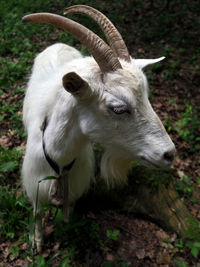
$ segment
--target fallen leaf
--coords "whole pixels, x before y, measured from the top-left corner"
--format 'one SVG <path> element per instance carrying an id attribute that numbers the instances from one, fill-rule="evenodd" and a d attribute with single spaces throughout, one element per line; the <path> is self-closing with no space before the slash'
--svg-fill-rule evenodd
<path id="1" fill-rule="evenodd" d="M 106 256 L 106 260 L 109 261 L 114 261 L 115 259 L 115 258 L 112 254 L 108 253 Z"/>
<path id="2" fill-rule="evenodd" d="M 6 247 L 3 252 L 3 256 L 6 260 L 9 254 L 9 249 L 10 248 Z"/>
<path id="3" fill-rule="evenodd" d="M 166 253 L 161 252 L 157 255 L 156 260 L 158 264 L 169 264 L 171 261 L 172 256 L 165 252 Z"/>
<path id="4" fill-rule="evenodd" d="M 55 225 L 51 224 L 53 225 L 49 225 L 45 227 L 45 232 L 47 236 L 49 235 L 54 231 Z"/>
<path id="5" fill-rule="evenodd" d="M 58 252 L 59 251 L 60 243 L 58 242 L 57 241 L 53 248 L 54 253 L 55 252 Z"/>
<path id="6" fill-rule="evenodd" d="M 145 256 L 145 250 L 144 249 L 140 249 L 136 251 L 136 255 L 138 259 L 143 259 Z"/>
<path id="7" fill-rule="evenodd" d="M 157 231 L 156 232 L 156 236 L 160 239 L 169 239 L 169 235 L 165 232 L 161 230 Z"/>

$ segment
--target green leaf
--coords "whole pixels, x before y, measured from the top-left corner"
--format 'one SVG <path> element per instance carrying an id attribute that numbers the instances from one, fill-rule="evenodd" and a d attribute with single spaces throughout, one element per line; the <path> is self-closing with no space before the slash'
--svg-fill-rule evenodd
<path id="1" fill-rule="evenodd" d="M 200 184 L 200 177 L 196 179 L 196 183 L 199 184 Z"/>
<path id="2" fill-rule="evenodd" d="M 113 264 L 110 262 L 106 261 L 105 263 L 104 261 L 104 267 L 113 267 Z"/>
<path id="3" fill-rule="evenodd" d="M 71 267 L 71 265 L 69 265 L 69 257 L 68 256 L 64 258 L 61 262 L 59 266 L 60 267 Z"/>
<path id="4" fill-rule="evenodd" d="M 186 245 L 189 249 L 190 247 L 191 254 L 196 258 L 197 258 L 200 252 L 200 242 L 187 242 Z"/>
<path id="5" fill-rule="evenodd" d="M 109 228 L 106 232 L 107 237 L 111 239 L 116 241 L 117 239 L 118 241 L 118 235 L 119 237 L 120 231 L 118 229 L 114 230 L 109 230 Z"/>
<path id="6" fill-rule="evenodd" d="M 180 260 L 175 258 L 174 260 L 174 264 L 175 262 L 178 266 L 179 267 L 188 267 L 188 264 Z"/>
<path id="7" fill-rule="evenodd" d="M 13 239 L 15 235 L 13 232 L 8 233 L 6 234 L 9 238 Z"/>
<path id="8" fill-rule="evenodd" d="M 54 176 L 49 176 L 47 177 L 46 177 L 38 181 L 38 183 L 41 183 L 42 181 L 49 180 L 56 180 L 58 178 Z"/>
<path id="9" fill-rule="evenodd" d="M 0 115 L 0 120 L 1 122 L 4 118 L 4 115 Z"/>
<path id="10" fill-rule="evenodd" d="M 184 246 L 183 240 L 181 239 L 179 243 L 175 243 L 175 246 L 178 248 L 182 249 Z"/>
<path id="11" fill-rule="evenodd" d="M 198 248 L 194 247 L 191 249 L 191 253 L 196 259 L 198 256 L 199 252 Z"/>
<path id="12" fill-rule="evenodd" d="M 37 258 L 37 267 L 47 267 L 47 265 L 45 259 L 40 255 L 38 255 Z"/>
<path id="13" fill-rule="evenodd" d="M 1 165 L 0 167 L 0 171 L 11 171 L 15 170 L 18 166 L 18 163 L 13 161 L 8 161 L 10 162 L 7 162 Z"/>
<path id="14" fill-rule="evenodd" d="M 47 262 L 47 264 L 49 264 L 57 257 L 64 254 L 66 252 L 63 251 L 62 251 L 55 253 Z M 66 264 L 65 267 L 67 267 Z"/>

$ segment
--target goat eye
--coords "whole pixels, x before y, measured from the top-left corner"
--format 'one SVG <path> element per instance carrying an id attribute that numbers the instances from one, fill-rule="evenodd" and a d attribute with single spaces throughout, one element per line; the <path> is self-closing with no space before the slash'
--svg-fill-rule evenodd
<path id="1" fill-rule="evenodd" d="M 111 109 L 115 114 L 119 114 L 128 113 L 130 114 L 130 112 L 131 111 L 127 110 L 127 108 L 123 106 L 118 106 L 120 107 L 111 107 Z"/>

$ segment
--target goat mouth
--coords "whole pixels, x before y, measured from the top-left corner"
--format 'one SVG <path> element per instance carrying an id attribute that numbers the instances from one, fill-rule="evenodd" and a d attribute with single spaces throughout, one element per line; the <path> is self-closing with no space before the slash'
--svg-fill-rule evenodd
<path id="1" fill-rule="evenodd" d="M 148 167 L 159 169 L 165 169 L 170 167 L 172 163 L 173 162 L 168 161 L 162 162 L 159 163 L 161 164 L 154 163 L 156 162 L 152 159 L 150 160 L 143 156 L 141 156 L 140 159 L 142 163 Z"/>
<path id="2" fill-rule="evenodd" d="M 140 159 L 141 159 L 142 163 L 144 163 L 144 165 L 146 165 L 148 167 L 152 167 L 158 169 L 163 168 L 154 162 L 152 161 L 151 161 L 146 158 L 142 156 Z"/>

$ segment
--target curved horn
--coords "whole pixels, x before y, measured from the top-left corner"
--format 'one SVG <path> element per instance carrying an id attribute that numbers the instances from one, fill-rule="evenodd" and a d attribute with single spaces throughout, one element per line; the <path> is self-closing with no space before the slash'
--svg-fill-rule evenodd
<path id="1" fill-rule="evenodd" d="M 110 71 L 114 71 L 120 68 L 122 68 L 120 63 L 118 59 L 108 45 L 99 37 L 91 31 L 85 27 L 71 20 L 61 16 L 55 14 L 47 13 L 37 13 L 24 16 L 22 20 L 24 22 L 36 22 L 54 25 L 68 32 L 74 36 L 82 43 L 86 46 L 91 54 L 94 58 L 103 73 L 109 72 Z"/>
<path id="2" fill-rule="evenodd" d="M 130 55 L 121 35 L 116 28 L 108 18 L 103 14 L 97 10 L 89 6 L 83 5 L 75 5 L 65 9 L 64 14 L 77 13 L 82 13 L 87 15 L 97 22 L 100 27 L 104 33 L 109 43 L 109 44 L 118 57 L 127 61 L 130 62 Z"/>

